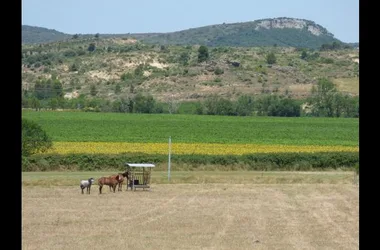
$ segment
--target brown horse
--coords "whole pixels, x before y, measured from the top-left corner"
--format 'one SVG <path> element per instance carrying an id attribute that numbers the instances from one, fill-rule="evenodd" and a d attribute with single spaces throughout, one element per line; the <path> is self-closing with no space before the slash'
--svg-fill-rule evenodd
<path id="1" fill-rule="evenodd" d="M 126 178 L 127 188 L 128 190 L 128 184 L 131 177 L 131 173 L 130 170 L 129 170 L 125 171 L 125 172 L 121 174 L 124 178 L 125 180 Z M 122 186 L 121 188 L 122 183 L 120 183 L 120 191 L 122 190 Z"/>
<path id="2" fill-rule="evenodd" d="M 99 189 L 99 193 L 101 194 L 103 186 L 106 185 L 107 185 L 111 188 L 112 187 L 114 194 L 115 192 L 116 187 L 119 183 L 119 181 L 120 175 L 115 175 L 117 176 L 103 177 L 99 178 L 98 181 Z"/>
<path id="3" fill-rule="evenodd" d="M 122 185 L 126 176 L 127 180 L 128 180 L 129 176 L 128 178 L 128 174 L 122 173 L 118 173 L 117 175 L 113 175 L 109 177 L 116 178 L 118 175 L 118 182 L 117 187 L 118 185 L 118 191 L 122 191 Z M 110 187 L 110 192 L 111 190 L 111 185 Z"/>

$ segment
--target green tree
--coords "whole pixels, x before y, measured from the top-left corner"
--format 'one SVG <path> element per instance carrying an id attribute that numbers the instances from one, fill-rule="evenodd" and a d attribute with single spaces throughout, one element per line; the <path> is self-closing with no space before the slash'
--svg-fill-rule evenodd
<path id="1" fill-rule="evenodd" d="M 253 97 L 247 95 L 243 95 L 239 97 L 236 104 L 236 114 L 239 116 L 250 116 L 252 113 L 254 109 L 254 104 Z"/>
<path id="2" fill-rule="evenodd" d="M 281 96 L 278 100 L 276 104 L 277 105 L 271 106 L 269 108 L 268 115 L 272 116 L 291 117 L 299 117 L 301 112 L 300 104 L 295 100 L 292 99 L 288 97 L 285 98 Z"/>
<path id="3" fill-rule="evenodd" d="M 266 59 L 267 63 L 270 64 L 275 64 L 277 60 L 277 59 L 274 53 L 273 52 L 269 52 L 271 53 L 267 54 Z"/>
<path id="4" fill-rule="evenodd" d="M 195 114 L 202 115 L 204 114 L 204 107 L 202 103 L 198 102 L 195 104 Z"/>
<path id="5" fill-rule="evenodd" d="M 49 107 L 53 110 L 56 110 L 58 106 L 58 102 L 57 98 L 52 98 L 49 100 L 49 105 L 48 103 Z"/>
<path id="6" fill-rule="evenodd" d="M 94 43 L 90 43 L 89 48 L 88 46 L 88 51 L 92 52 L 95 51 L 96 47 Z"/>
<path id="7" fill-rule="evenodd" d="M 115 90 L 115 94 L 117 94 L 121 93 L 121 86 L 119 82 L 117 85 L 116 83 Z"/>
<path id="8" fill-rule="evenodd" d="M 79 69 L 79 68 L 75 62 L 70 66 L 69 70 L 70 68 L 70 71 L 75 72 L 73 71 L 78 71 Z"/>
<path id="9" fill-rule="evenodd" d="M 333 103 L 336 101 L 334 100 L 337 93 L 337 90 L 333 82 L 326 78 L 320 78 L 318 81 L 316 88 L 314 85 L 311 91 L 311 97 L 309 101 L 312 106 L 312 111 L 313 115 L 320 116 L 322 116 L 333 117 L 335 112 L 334 111 L 334 105 L 335 107 L 338 105 Z M 335 109 L 336 112 L 336 108 Z"/>
<path id="10" fill-rule="evenodd" d="M 190 58 L 190 56 L 188 52 L 182 52 L 179 57 L 179 61 L 182 65 L 187 66 L 188 64 L 188 62 Z"/>
<path id="11" fill-rule="evenodd" d="M 57 97 L 63 97 L 63 88 L 61 82 L 54 76 L 53 75 L 51 79 L 41 79 L 36 81 L 34 88 L 34 96 L 40 100 L 43 99 L 47 99 Z"/>
<path id="12" fill-rule="evenodd" d="M 209 57 L 209 55 L 208 48 L 205 46 L 203 45 L 199 47 L 198 52 L 198 62 L 202 62 L 206 61 Z"/>
<path id="13" fill-rule="evenodd" d="M 301 54 L 301 59 L 302 59 L 306 60 L 308 56 L 308 55 L 306 51 L 307 50 L 303 50 Z"/>
<path id="14" fill-rule="evenodd" d="M 70 49 L 68 49 L 63 52 L 63 56 L 68 57 L 76 57 L 77 55 L 77 54 L 74 50 Z"/>
<path id="15" fill-rule="evenodd" d="M 40 153 L 44 152 L 50 148 L 52 147 L 52 140 L 42 128 L 41 126 L 34 122 L 26 119 L 22 117 L 22 156 L 28 156 L 36 153 Z"/>
<path id="16" fill-rule="evenodd" d="M 154 113 L 155 110 L 156 102 L 153 97 L 153 96 L 149 94 L 146 96 L 145 96 L 139 92 L 134 98 L 134 103 L 133 107 L 135 112 L 138 113 Z"/>
<path id="17" fill-rule="evenodd" d="M 224 73 L 224 70 L 218 67 L 216 67 L 214 71 L 214 72 L 216 75 L 220 75 Z"/>
<path id="18" fill-rule="evenodd" d="M 95 85 L 92 85 L 90 89 L 90 92 L 91 96 L 96 96 L 97 92 L 96 87 Z"/>
<path id="19" fill-rule="evenodd" d="M 274 101 L 272 100 L 277 98 L 274 96 L 262 95 L 261 97 L 256 100 L 255 105 L 255 109 L 257 110 L 257 114 L 261 116 L 264 116 L 268 115 L 268 111 L 270 106 L 272 105 L 273 106 Z"/>
<path id="20" fill-rule="evenodd" d="M 350 98 L 348 95 L 346 97 L 348 105 L 345 106 L 345 117 L 359 117 L 359 98 L 358 96 Z"/>
<path id="21" fill-rule="evenodd" d="M 28 105 L 28 106 L 36 110 L 37 111 L 41 109 L 41 104 L 38 98 L 34 97 L 33 96 L 30 100 L 29 98 Z"/>
<path id="22" fill-rule="evenodd" d="M 229 100 L 219 96 L 215 94 L 213 94 L 205 100 L 204 106 L 205 108 L 205 113 L 208 115 L 235 115 L 235 109 L 233 103 Z"/>
<path id="23" fill-rule="evenodd" d="M 338 93 L 337 92 L 333 99 L 333 108 L 334 116 L 337 117 L 355 117 L 357 116 L 356 107 L 358 103 L 358 101 L 357 97 L 352 97 L 346 94 Z"/>
<path id="24" fill-rule="evenodd" d="M 142 77 L 144 73 L 144 66 L 145 68 L 144 64 L 140 64 L 135 68 L 134 72 L 134 76 L 137 77 Z"/>
<path id="25" fill-rule="evenodd" d="M 130 106 L 129 108 L 130 103 L 128 99 L 122 98 L 120 98 L 120 99 L 113 102 L 112 105 L 112 110 L 113 112 L 128 113 L 130 110 Z"/>
<path id="26" fill-rule="evenodd" d="M 299 117 L 301 112 L 300 105 L 299 101 L 294 100 L 289 97 L 284 96 L 280 95 L 264 95 L 255 102 L 258 115 L 270 116 L 293 117 Z"/>
<path id="27" fill-rule="evenodd" d="M 343 115 L 345 103 L 344 95 L 340 93 L 337 92 L 333 97 L 332 102 L 332 115 L 335 117 L 340 117 Z"/>

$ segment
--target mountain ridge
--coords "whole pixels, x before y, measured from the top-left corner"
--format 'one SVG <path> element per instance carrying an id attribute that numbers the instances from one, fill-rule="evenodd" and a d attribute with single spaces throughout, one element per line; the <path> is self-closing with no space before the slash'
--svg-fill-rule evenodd
<path id="1" fill-rule="evenodd" d="M 252 21 L 230 23 L 216 24 L 186 29 L 172 32 L 158 33 L 132 33 L 110 34 L 98 34 L 103 37 L 132 37 L 149 44 L 176 45 L 192 45 L 201 44 L 209 46 L 271 46 L 275 45 L 293 47 L 318 48 L 323 44 L 342 41 L 336 38 L 327 29 L 313 21 L 305 19 L 282 17 L 276 18 L 269 18 Z M 76 34 L 68 34 L 56 30 L 36 26 L 22 25 L 22 43 L 27 44 L 55 42 L 72 38 Z M 92 37 L 96 34 L 78 34 L 83 37 Z"/>

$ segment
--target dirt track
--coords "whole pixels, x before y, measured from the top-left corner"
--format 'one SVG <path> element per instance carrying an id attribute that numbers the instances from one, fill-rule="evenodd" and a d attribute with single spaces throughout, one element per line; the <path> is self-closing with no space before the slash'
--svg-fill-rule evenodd
<path id="1" fill-rule="evenodd" d="M 39 186 L 22 188 L 22 249 L 29 249 L 185 249 L 359 249 L 359 207 L 358 186 L 350 184 L 275 184 L 271 185 L 263 184 L 258 185 L 250 184 L 161 184 L 153 186 L 152 191 L 121 192 L 111 193 L 106 188 L 103 195 L 98 194 L 97 184 L 93 186 L 91 195 L 81 194 L 79 187 L 62 187 L 46 188 Z"/>

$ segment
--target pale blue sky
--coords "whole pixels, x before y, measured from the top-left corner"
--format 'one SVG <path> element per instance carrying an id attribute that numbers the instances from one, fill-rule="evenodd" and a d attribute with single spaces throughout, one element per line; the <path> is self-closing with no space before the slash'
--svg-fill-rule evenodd
<path id="1" fill-rule="evenodd" d="M 324 27 L 338 39 L 344 42 L 359 42 L 359 0 L 262 0 L 258 1 L 252 0 L 193 0 L 189 1 L 173 0 L 62 0 L 22 0 L 22 24 L 48 28 L 70 34 L 124 33 L 170 32 L 216 24 L 252 21 L 265 18 L 288 17 L 305 19 L 310 20 Z"/>

